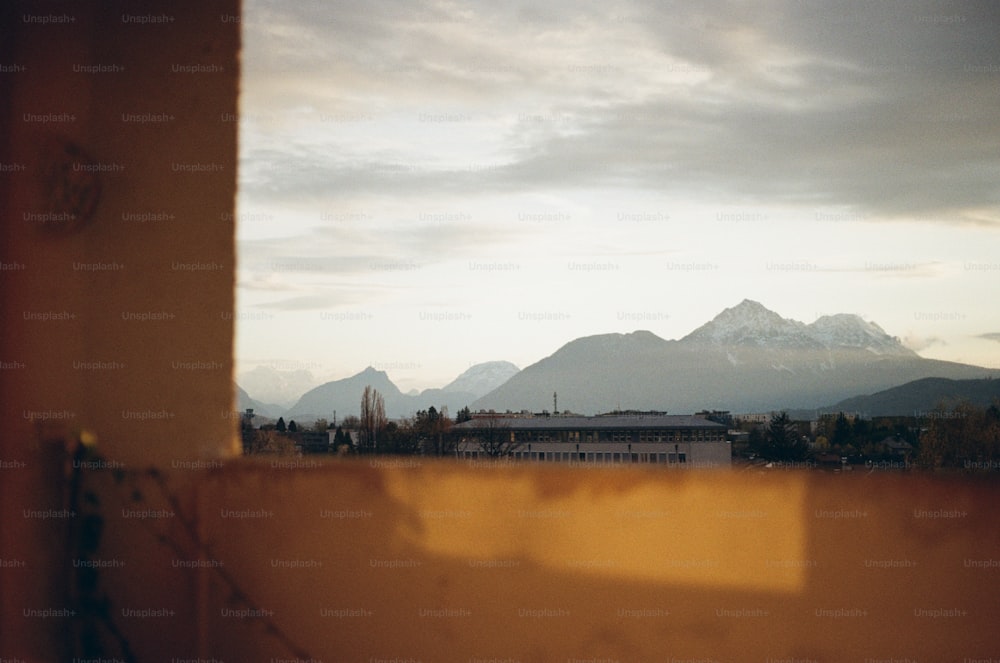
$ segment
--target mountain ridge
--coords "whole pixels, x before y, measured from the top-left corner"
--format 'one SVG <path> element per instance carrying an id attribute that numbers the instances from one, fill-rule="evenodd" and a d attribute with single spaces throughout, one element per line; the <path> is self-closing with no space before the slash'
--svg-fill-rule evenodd
<path id="1" fill-rule="evenodd" d="M 745 413 L 785 409 L 816 410 L 864 394 L 871 394 L 927 377 L 963 380 L 1000 376 L 1000 370 L 922 358 L 876 324 L 846 312 L 822 316 L 810 324 L 784 318 L 753 300 L 745 299 L 678 340 L 666 340 L 647 330 L 599 334 L 571 339 L 550 355 L 521 370 L 508 362 L 486 362 L 472 366 L 444 387 L 404 395 L 385 373 L 369 367 L 356 375 L 315 386 L 280 414 L 301 419 L 357 414 L 362 390 L 369 384 L 384 396 L 388 417 L 406 417 L 421 409 L 448 407 L 452 413 L 467 405 L 473 409 L 536 410 L 549 408 L 554 391 L 565 409 L 593 414 L 618 408 L 666 410 L 681 413 L 710 408 Z"/>
<path id="2" fill-rule="evenodd" d="M 492 390 L 518 372 L 518 366 L 506 361 L 493 361 L 473 365 L 442 388 L 426 389 L 415 395 L 401 392 L 384 371 L 378 370 L 370 366 L 353 376 L 324 383 L 304 393 L 295 403 L 282 414 L 286 419 L 293 418 L 304 421 L 321 417 L 331 419 L 336 412 L 338 419 L 348 415 L 359 415 L 360 399 L 365 386 L 370 386 L 381 394 L 384 400 L 386 413 L 390 418 L 409 417 L 419 410 L 427 409 L 432 406 L 438 409 L 446 407 L 453 413 Z"/>
<path id="3" fill-rule="evenodd" d="M 629 334 L 602 334 L 574 339 L 516 375 L 500 387 L 472 404 L 473 409 L 517 410 L 546 408 L 553 392 L 559 393 L 559 402 L 572 411 L 594 414 L 620 407 L 692 412 L 706 408 L 745 412 L 764 412 L 776 409 L 813 409 L 864 393 L 870 393 L 926 377 L 966 379 L 1000 375 L 998 370 L 920 357 L 877 325 L 852 314 L 825 315 L 810 325 L 786 318 L 747 298 L 678 340 L 665 340 L 643 329 Z"/>
<path id="4" fill-rule="evenodd" d="M 961 402 L 967 402 L 978 407 L 987 407 L 1000 398 L 1000 380 L 987 378 L 981 379 L 955 380 L 945 378 L 927 377 L 874 393 L 858 395 L 820 409 L 818 413 L 857 412 L 867 416 L 915 416 L 919 413 L 928 413 L 940 406 L 949 408 Z"/>

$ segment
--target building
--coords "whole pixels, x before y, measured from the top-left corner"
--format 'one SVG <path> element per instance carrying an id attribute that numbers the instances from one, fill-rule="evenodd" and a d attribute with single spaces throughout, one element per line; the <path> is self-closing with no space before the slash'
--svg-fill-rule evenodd
<path id="1" fill-rule="evenodd" d="M 611 463 L 650 463 L 691 467 L 727 467 L 731 465 L 730 445 L 726 438 L 727 426 L 693 415 L 669 415 L 662 413 L 627 412 L 588 416 L 573 415 L 533 416 L 496 414 L 476 417 L 453 427 L 453 432 L 460 436 L 457 452 L 460 458 L 470 459 L 485 458 L 493 456 L 482 447 L 485 439 L 499 440 L 504 456 L 517 460 Z"/>
<path id="2" fill-rule="evenodd" d="M 736 415 L 735 419 L 737 423 L 742 423 L 765 424 L 769 422 L 772 415 L 772 413 L 745 413 L 743 414 Z"/>

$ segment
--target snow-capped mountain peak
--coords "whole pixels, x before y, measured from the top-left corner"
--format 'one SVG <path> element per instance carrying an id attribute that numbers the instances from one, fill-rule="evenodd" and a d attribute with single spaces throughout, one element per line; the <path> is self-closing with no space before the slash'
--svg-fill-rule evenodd
<path id="1" fill-rule="evenodd" d="M 691 333 L 682 340 L 726 346 L 752 346 L 782 349 L 863 349 L 879 355 L 916 356 L 913 352 L 902 345 L 898 339 L 889 335 L 878 325 L 853 314 L 841 314 L 822 316 L 810 325 L 784 318 L 755 301 L 745 299 L 739 305 L 726 309 L 711 321 Z"/>
<path id="2" fill-rule="evenodd" d="M 836 314 L 821 317 L 808 326 L 811 334 L 829 347 L 843 347 L 867 349 L 875 354 L 884 354 L 916 356 L 914 352 L 904 347 L 897 338 L 890 336 L 876 323 L 864 321 L 860 316 L 849 314 Z"/>
<path id="3" fill-rule="evenodd" d="M 771 347 L 818 348 L 824 346 L 821 342 L 811 336 L 806 325 L 797 321 L 786 319 L 753 300 L 745 299 L 738 305 L 724 310 L 712 320 L 694 331 L 682 340 L 692 342 L 705 342 L 717 345 L 749 345 Z"/>

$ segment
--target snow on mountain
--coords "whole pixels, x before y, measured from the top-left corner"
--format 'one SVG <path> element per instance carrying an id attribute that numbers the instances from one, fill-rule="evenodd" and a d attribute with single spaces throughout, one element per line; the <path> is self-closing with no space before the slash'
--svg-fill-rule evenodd
<path id="1" fill-rule="evenodd" d="M 511 362 L 503 361 L 493 361 L 473 365 L 454 380 L 440 390 L 444 392 L 464 392 L 473 394 L 477 397 L 483 396 L 504 383 L 521 370 Z"/>
<path id="2" fill-rule="evenodd" d="M 746 299 L 736 306 L 726 309 L 709 322 L 690 333 L 681 341 L 708 343 L 715 345 L 749 345 L 763 347 L 773 347 L 803 349 L 811 348 L 820 349 L 824 347 L 824 343 L 811 335 L 808 328 L 804 323 L 784 318 L 755 301 Z"/>
<path id="3" fill-rule="evenodd" d="M 898 339 L 889 335 L 877 324 L 865 321 L 857 315 L 849 314 L 835 314 L 821 317 L 808 326 L 811 335 L 829 347 L 844 347 L 865 349 L 875 354 L 881 355 L 886 354 L 908 356 L 917 356 L 914 352 L 904 347 Z"/>
<path id="4" fill-rule="evenodd" d="M 878 355 L 917 356 L 914 352 L 904 347 L 898 339 L 889 335 L 875 323 L 867 322 L 854 314 L 840 314 L 824 316 L 809 325 L 793 320 L 784 318 L 755 301 L 745 299 L 740 305 L 726 309 L 712 320 L 694 331 L 681 340 L 725 346 L 752 346 L 780 349 L 863 349 Z"/>

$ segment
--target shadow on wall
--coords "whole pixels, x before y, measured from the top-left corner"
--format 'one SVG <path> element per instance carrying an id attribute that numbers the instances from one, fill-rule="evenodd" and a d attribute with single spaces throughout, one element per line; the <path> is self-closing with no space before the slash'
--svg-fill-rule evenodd
<path id="1" fill-rule="evenodd" d="M 1000 638 L 993 627 L 1000 612 L 996 505 L 1000 485 L 976 481 L 878 474 L 854 477 L 778 471 L 765 474 L 523 466 L 494 467 L 400 459 L 372 466 L 364 461 L 321 463 L 312 469 L 237 462 L 198 477 L 198 521 L 207 547 L 198 564 L 169 582 L 205 592 L 193 602 L 180 593 L 170 608 L 200 624 L 200 651 L 176 651 L 177 643 L 158 637 L 152 618 L 143 627 L 141 650 L 228 660 L 419 661 L 746 661 L 959 660 L 996 656 Z M 235 598 L 212 569 L 225 568 L 253 600 L 253 609 Z M 271 629 L 273 625 L 300 648 L 292 652 Z M 142 590 L 127 600 L 143 605 Z M 128 557 L 127 544 L 111 556 Z"/>

